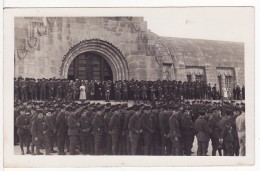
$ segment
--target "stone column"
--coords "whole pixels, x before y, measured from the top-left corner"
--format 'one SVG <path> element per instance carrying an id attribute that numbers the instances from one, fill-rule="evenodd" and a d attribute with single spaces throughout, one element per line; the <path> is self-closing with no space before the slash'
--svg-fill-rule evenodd
<path id="1" fill-rule="evenodd" d="M 221 74 L 221 83 L 222 93 L 222 97 L 224 95 L 225 83 L 225 74 Z"/>

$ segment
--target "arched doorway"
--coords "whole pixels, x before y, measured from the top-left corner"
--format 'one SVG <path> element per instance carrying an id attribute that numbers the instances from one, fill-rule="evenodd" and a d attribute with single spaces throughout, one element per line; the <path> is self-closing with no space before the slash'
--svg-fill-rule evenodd
<path id="1" fill-rule="evenodd" d="M 89 40 L 84 40 L 73 46 L 63 58 L 61 67 L 60 68 L 60 77 L 63 78 L 68 78 L 68 74 L 72 61 L 76 58 L 81 54 L 90 53 L 98 55 L 98 56 L 103 58 L 109 65 L 111 69 L 112 73 L 112 77 L 114 81 L 119 80 L 128 80 L 129 78 L 129 71 L 128 64 L 125 58 L 120 50 L 111 43 L 103 40 L 97 39 L 93 39 Z"/>
<path id="2" fill-rule="evenodd" d="M 85 80 L 98 80 L 100 81 L 113 80 L 113 76 L 111 68 L 107 61 L 101 56 L 95 53 L 91 52 L 88 52 L 81 54 L 74 58 L 70 65 L 68 73 L 68 79 L 72 80 L 76 79 Z"/>

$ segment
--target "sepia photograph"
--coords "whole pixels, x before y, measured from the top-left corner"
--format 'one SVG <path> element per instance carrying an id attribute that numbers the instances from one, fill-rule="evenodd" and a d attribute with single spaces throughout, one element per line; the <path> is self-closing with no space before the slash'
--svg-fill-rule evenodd
<path id="1" fill-rule="evenodd" d="M 129 166 L 129 160 L 151 157 L 152 165 L 163 165 L 163 161 L 177 161 L 164 166 L 180 165 L 187 158 L 194 161 L 187 165 L 203 165 L 202 157 L 209 159 L 206 165 L 231 165 L 238 162 L 244 165 L 254 163 L 254 95 L 254 91 L 250 85 L 253 81 L 250 68 L 254 59 L 254 9 L 250 7 L 188 7 L 184 8 L 148 8 L 58 9 L 9 9 L 5 11 L 5 36 L 9 35 L 5 43 L 5 67 L 11 72 L 3 74 L 8 83 L 8 108 L 5 113 L 4 127 L 9 135 L 5 134 L 4 141 L 6 164 L 11 167 L 35 166 L 31 161 L 45 159 L 51 163 L 42 167 L 57 166 L 50 161 L 65 159 L 69 161 L 75 158 L 85 162 L 101 159 L 107 160 L 111 158 L 119 166 L 123 164 Z M 65 162 L 61 162 L 60 167 L 71 166 Z M 88 167 L 96 164 L 87 165 L 83 164 L 77 167 Z M 16 159 L 23 159 L 16 163 Z M 120 164 L 120 160 L 127 160 Z M 96 166 L 104 166 L 100 163 Z"/>

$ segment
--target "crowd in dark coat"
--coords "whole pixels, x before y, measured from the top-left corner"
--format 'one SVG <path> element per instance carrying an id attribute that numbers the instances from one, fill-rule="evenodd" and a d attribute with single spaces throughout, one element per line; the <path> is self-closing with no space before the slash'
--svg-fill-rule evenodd
<path id="1" fill-rule="evenodd" d="M 100 155 L 204 155 L 208 155 L 209 140 L 212 144 L 212 155 L 231 155 L 239 155 L 239 145 L 237 135 L 235 120 L 245 108 L 243 102 L 227 101 L 197 100 L 190 101 L 181 99 L 177 100 L 160 101 L 156 101 L 150 104 L 135 104 L 131 106 L 127 103 L 112 104 L 110 103 L 92 103 L 86 100 L 82 101 L 77 101 L 66 99 L 56 99 L 56 100 L 16 102 L 14 107 L 15 125 L 14 139 L 15 145 L 19 143 L 22 154 L 34 154 L 38 155 L 42 154 L 42 149 L 45 149 L 45 154 L 49 155 L 58 152 L 59 156 L 68 154 L 73 155 L 79 154 Z M 194 143 L 195 136 L 197 137 L 198 151 L 191 151 Z M 23 150 L 24 146 L 26 146 L 26 151 Z"/>
<path id="2" fill-rule="evenodd" d="M 48 79 L 42 78 L 43 79 L 25 78 L 20 77 L 14 80 L 14 95 L 15 101 L 41 100 L 42 101 L 60 98 L 68 100 L 78 100 L 80 96 L 80 86 L 85 85 L 86 100 L 104 100 L 108 101 L 110 100 L 123 101 L 134 100 L 138 102 L 141 100 L 144 101 L 154 101 L 182 99 L 203 99 L 216 100 L 221 99 L 221 92 L 217 89 L 216 85 L 207 84 L 205 81 L 186 82 L 171 80 L 146 81 L 130 80 L 109 81 L 85 80 L 80 80 L 76 79 L 75 81 L 66 79 L 58 79 L 52 78 Z M 241 89 L 238 85 L 233 91 L 233 99 L 239 100 L 245 98 L 245 93 L 244 85 Z"/>

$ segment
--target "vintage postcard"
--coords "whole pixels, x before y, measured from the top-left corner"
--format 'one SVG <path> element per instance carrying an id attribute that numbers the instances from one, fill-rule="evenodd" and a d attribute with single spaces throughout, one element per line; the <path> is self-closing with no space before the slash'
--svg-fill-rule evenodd
<path id="1" fill-rule="evenodd" d="M 254 7 L 169 7 L 165 8 L 42 8 L 4 9 L 4 167 L 67 167 L 124 166 L 238 166 L 253 165 L 255 152 L 254 121 Z"/>

